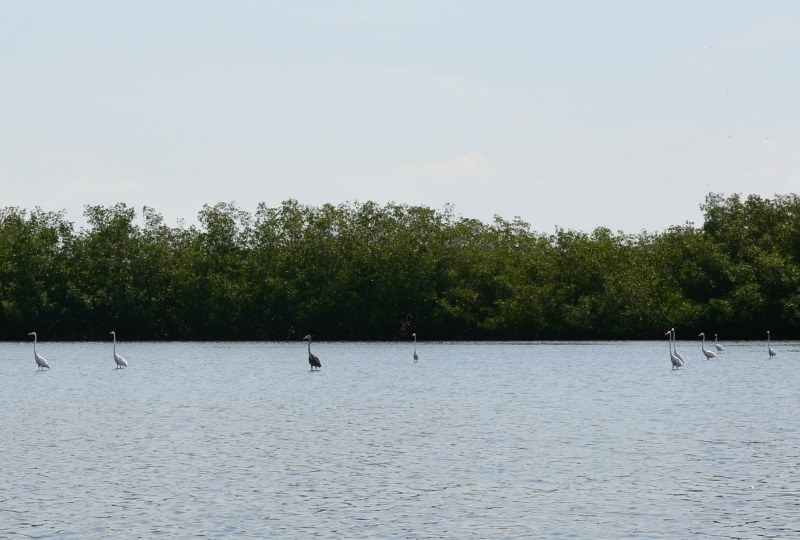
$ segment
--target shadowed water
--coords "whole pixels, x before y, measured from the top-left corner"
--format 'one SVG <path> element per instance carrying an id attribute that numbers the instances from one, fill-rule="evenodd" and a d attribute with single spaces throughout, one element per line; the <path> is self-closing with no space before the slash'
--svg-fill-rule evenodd
<path id="1" fill-rule="evenodd" d="M 770 361 L 764 343 L 726 343 L 727 351 L 715 360 L 705 361 L 698 342 L 677 342 L 688 366 L 672 372 L 666 342 L 578 343 L 418 343 L 420 362 L 413 364 L 411 343 L 312 343 L 312 349 L 322 360 L 322 371 L 310 373 L 305 343 L 118 343 L 118 351 L 129 359 L 131 368 L 116 371 L 109 343 L 58 343 L 41 340 L 37 348 L 53 368 L 37 374 L 31 343 L 0 344 L 0 479 L 0 535 L 4 538 L 341 538 L 638 537 L 780 538 L 800 535 L 800 443 L 796 415 L 800 407 L 800 346 L 793 342 L 773 342 L 779 357 Z"/>

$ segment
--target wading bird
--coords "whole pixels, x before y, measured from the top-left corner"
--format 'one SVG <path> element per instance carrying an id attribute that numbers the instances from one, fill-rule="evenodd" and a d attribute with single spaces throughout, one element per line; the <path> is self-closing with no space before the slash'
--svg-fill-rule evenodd
<path id="1" fill-rule="evenodd" d="M 113 356 L 118 369 L 123 368 L 128 368 L 128 361 L 123 357 L 116 353 L 116 335 L 114 331 L 108 333 L 113 336 L 113 341 L 114 345 L 113 352 Z"/>
<path id="2" fill-rule="evenodd" d="M 416 333 L 413 333 L 412 335 L 414 339 L 414 346 L 413 359 L 416 364 L 419 360 L 419 357 L 417 353 L 416 346 L 417 340 Z"/>
<path id="3" fill-rule="evenodd" d="M 674 328 L 671 328 L 671 336 L 673 348 L 675 356 L 679 359 L 682 365 L 685 365 L 685 361 L 683 357 L 680 353 L 678 353 L 676 346 L 676 333 Z"/>
<path id="4" fill-rule="evenodd" d="M 770 359 L 774 358 L 777 354 L 776 352 L 771 346 L 770 332 L 768 330 L 767 333 L 767 346 Z"/>
<path id="5" fill-rule="evenodd" d="M 669 335 L 669 341 L 670 357 L 672 365 L 672 369 L 679 369 L 685 365 L 683 361 L 673 352 L 673 348 L 672 344 L 673 340 L 673 330 L 667 330 L 664 335 Z"/>
<path id="6" fill-rule="evenodd" d="M 715 336 L 715 347 L 719 353 L 724 351 L 724 348 L 722 344 L 718 343 L 718 337 L 716 333 Z"/>
<path id="7" fill-rule="evenodd" d="M 703 352 L 707 359 L 711 359 L 716 358 L 717 354 L 711 350 L 707 350 L 704 345 L 705 341 L 705 337 L 704 333 L 701 333 L 697 336 L 702 338 L 701 348 Z"/>
<path id="8" fill-rule="evenodd" d="M 311 341 L 311 335 L 308 335 L 303 338 L 303 340 L 308 341 L 308 358 L 310 366 L 312 371 L 321 368 L 321 363 L 318 357 L 312 353 L 310 349 Z"/>
<path id="9" fill-rule="evenodd" d="M 37 370 L 50 369 L 49 365 L 45 358 L 40 355 L 36 350 L 36 345 L 38 338 L 36 332 L 31 332 L 27 334 L 29 336 L 33 335 L 34 339 L 34 355 L 37 366 Z"/>

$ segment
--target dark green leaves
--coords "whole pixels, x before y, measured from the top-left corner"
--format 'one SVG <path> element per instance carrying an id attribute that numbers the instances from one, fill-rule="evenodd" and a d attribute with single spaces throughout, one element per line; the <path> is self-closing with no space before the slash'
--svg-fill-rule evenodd
<path id="1" fill-rule="evenodd" d="M 788 338 L 800 321 L 800 200 L 794 195 L 769 198 L 709 195 L 704 205 L 705 221 L 700 229 L 687 224 L 656 234 L 624 235 L 600 227 L 589 233 L 559 229 L 552 236 L 532 232 L 525 221 L 497 218 L 490 224 L 425 207 L 370 202 L 310 207 L 291 199 L 274 208 L 261 204 L 252 215 L 229 202 L 203 206 L 194 227 L 169 227 L 155 210 L 145 207 L 140 214 L 123 204 L 85 207 L 88 227 L 76 233 L 63 214 L 0 208 L 0 339 L 18 339 L 33 328 L 45 330 L 49 339 L 101 339 L 111 328 L 124 328 L 128 339 L 296 339 L 310 332 L 320 339 L 405 339 L 424 328 L 426 339 L 603 339 L 660 338 L 665 328 L 722 329 L 731 337 L 760 337 L 767 326 Z"/>

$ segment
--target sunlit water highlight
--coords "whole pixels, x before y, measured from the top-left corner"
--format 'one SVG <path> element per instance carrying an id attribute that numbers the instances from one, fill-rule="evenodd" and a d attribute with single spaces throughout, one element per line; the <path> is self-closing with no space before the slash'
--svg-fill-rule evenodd
<path id="1" fill-rule="evenodd" d="M 580 343 L 419 343 L 420 364 L 413 364 L 411 343 L 312 343 L 312 349 L 322 360 L 322 371 L 310 373 L 304 343 L 118 343 L 118 351 L 130 360 L 131 368 L 116 371 L 110 343 L 58 343 L 41 340 L 38 347 L 53 369 L 37 374 L 31 343 L 0 344 L 0 479 L 0 536 L 4 538 L 473 538 L 665 538 L 782 538 L 800 536 L 800 437 L 797 430 L 800 395 L 800 343 L 773 342 L 779 357 L 770 361 L 764 343 L 726 343 L 727 351 L 716 360 L 705 361 L 698 342 L 677 342 L 688 366 L 672 372 L 665 338 L 664 342 Z"/>

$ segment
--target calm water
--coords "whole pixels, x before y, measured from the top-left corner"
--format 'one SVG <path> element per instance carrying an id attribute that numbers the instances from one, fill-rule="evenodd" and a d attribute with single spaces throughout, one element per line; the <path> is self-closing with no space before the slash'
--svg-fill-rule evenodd
<path id="1" fill-rule="evenodd" d="M 52 363 L 50 372 L 37 373 L 31 343 L 0 344 L 0 480 L 0 535 L 4 538 L 443 538 L 601 538 L 638 537 L 785 538 L 800 535 L 800 433 L 800 343 L 775 342 L 779 357 L 769 361 L 764 343 L 726 343 L 727 351 L 717 360 L 705 361 L 698 343 L 678 341 L 687 368 L 671 372 L 666 340 L 659 342 L 587 343 L 419 343 L 420 364 L 412 363 L 412 344 L 356 343 L 314 343 L 311 348 L 323 360 L 321 372 L 309 372 L 305 343 L 119 343 L 119 351 L 130 359 L 131 368 L 115 371 L 109 343 L 39 343 L 38 351 Z"/>

